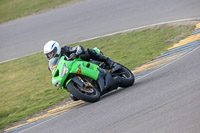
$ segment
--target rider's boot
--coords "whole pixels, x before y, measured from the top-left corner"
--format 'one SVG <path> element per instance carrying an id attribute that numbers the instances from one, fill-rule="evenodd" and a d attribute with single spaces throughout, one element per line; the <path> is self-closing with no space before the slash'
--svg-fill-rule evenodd
<path id="1" fill-rule="evenodd" d="M 120 65 L 119 65 L 111 59 L 108 57 L 106 57 L 102 54 L 98 54 L 92 49 L 88 49 L 88 53 L 90 54 L 92 59 L 97 60 L 104 62 L 105 62 L 105 63 L 108 67 L 108 69 L 112 69 L 111 72 L 114 72 L 122 68 L 121 67 Z"/>
<path id="2" fill-rule="evenodd" d="M 111 69 L 111 73 L 115 72 L 121 69 L 121 65 L 119 65 L 119 64 L 115 62 L 111 59 L 108 57 L 106 57 L 104 55 L 103 59 L 105 57 L 106 58 L 105 61 L 105 62 L 109 69 Z"/>

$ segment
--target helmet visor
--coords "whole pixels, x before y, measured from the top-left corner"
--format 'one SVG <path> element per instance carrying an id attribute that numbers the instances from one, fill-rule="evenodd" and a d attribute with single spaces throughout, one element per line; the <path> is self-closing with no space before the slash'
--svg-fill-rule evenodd
<path id="1" fill-rule="evenodd" d="M 50 60 L 51 59 L 55 56 L 57 52 L 57 48 L 55 47 L 52 51 L 46 54 L 47 59 Z"/>

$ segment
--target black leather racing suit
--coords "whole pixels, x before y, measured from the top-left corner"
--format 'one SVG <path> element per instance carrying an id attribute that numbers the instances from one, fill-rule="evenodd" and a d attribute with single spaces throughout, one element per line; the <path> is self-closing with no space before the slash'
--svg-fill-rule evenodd
<path id="1" fill-rule="evenodd" d="M 80 56 L 83 60 L 88 61 L 90 61 L 90 59 L 97 60 L 95 61 L 105 62 L 108 67 L 111 68 L 113 68 L 111 67 L 115 64 L 114 63 L 110 58 L 106 57 L 105 56 L 101 54 L 98 54 L 94 51 L 96 50 L 91 49 L 83 50 L 85 49 L 81 46 L 79 45 L 74 47 L 66 46 L 62 47 L 61 50 L 61 56 L 67 55 L 66 56 L 71 58 L 73 56 L 77 57 Z"/>
<path id="2" fill-rule="evenodd" d="M 110 69 L 114 66 L 115 62 L 113 62 L 110 58 L 106 57 L 102 54 L 98 54 L 94 51 L 96 50 L 91 49 L 83 50 L 85 49 L 81 46 L 80 45 L 73 47 L 69 46 L 65 46 L 61 48 L 61 56 L 67 56 L 69 58 L 76 58 L 80 56 L 83 60 L 87 61 L 91 61 L 91 59 L 94 60 L 102 62 L 104 62 L 109 69 Z M 49 63 L 48 68 L 51 72 L 50 68 Z"/>
<path id="3" fill-rule="evenodd" d="M 65 46 L 61 48 L 61 56 L 65 56 L 64 55 L 68 57 L 69 57 L 73 54 L 76 54 L 74 55 L 78 56 L 84 53 L 84 48 L 81 46 L 80 45 L 73 47 L 69 46 Z"/>

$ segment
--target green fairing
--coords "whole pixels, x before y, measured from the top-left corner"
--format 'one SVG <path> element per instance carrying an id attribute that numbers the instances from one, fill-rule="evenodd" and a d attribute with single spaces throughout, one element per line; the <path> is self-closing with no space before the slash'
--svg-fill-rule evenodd
<path id="1" fill-rule="evenodd" d="M 87 76 L 95 80 L 97 80 L 99 73 L 98 69 L 97 69 L 99 66 L 95 64 L 88 62 L 84 61 L 80 58 L 75 59 L 71 61 L 68 61 L 64 59 L 66 57 L 62 56 L 64 57 L 61 57 L 57 65 L 58 66 L 54 65 L 54 68 L 51 68 L 53 74 L 52 78 L 52 82 L 54 85 L 58 82 L 60 81 L 60 88 L 65 89 L 66 89 L 65 86 L 72 80 L 70 79 L 69 78 L 65 85 L 64 82 L 67 77 L 70 73 L 76 74 L 83 75 Z M 61 77 L 63 69 L 64 69 L 64 64 L 65 64 L 67 69 L 64 70 L 68 72 L 62 77 Z M 77 72 L 79 71 L 80 73 Z"/>

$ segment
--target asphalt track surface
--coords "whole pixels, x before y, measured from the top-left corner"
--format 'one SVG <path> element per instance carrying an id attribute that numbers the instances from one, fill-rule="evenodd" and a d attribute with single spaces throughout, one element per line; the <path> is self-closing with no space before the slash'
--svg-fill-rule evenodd
<path id="1" fill-rule="evenodd" d="M 200 4 L 199 0 L 87 0 L 71 6 L 54 10 L 44 13 L 27 17 L 3 24 L 0 25 L 0 62 L 3 62 L 35 53 L 43 50 L 43 46 L 47 41 L 52 40 L 56 40 L 62 44 L 67 44 L 103 35 L 111 33 L 143 26 L 170 21 L 192 18 L 196 18 L 200 16 Z"/>
<path id="2" fill-rule="evenodd" d="M 199 133 L 200 129 L 200 81 L 200 63 L 199 59 L 200 53 L 200 46 L 187 55 L 164 67 L 136 81 L 134 86 L 122 90 L 116 91 L 103 97 L 99 102 L 91 104 L 85 104 L 81 107 L 67 112 L 61 115 L 43 123 L 30 128 L 24 131 L 26 133 L 34 133 L 38 132 L 47 133 L 76 133 L 80 132 L 85 133 Z"/>

